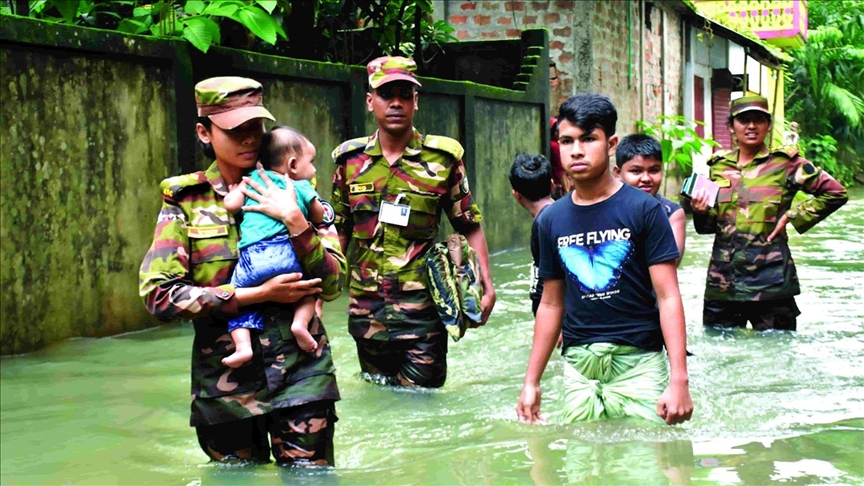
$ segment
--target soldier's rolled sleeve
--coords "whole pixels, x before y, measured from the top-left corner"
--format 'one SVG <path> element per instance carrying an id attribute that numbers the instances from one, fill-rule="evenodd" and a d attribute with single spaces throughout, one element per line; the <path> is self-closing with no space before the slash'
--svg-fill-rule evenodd
<path id="1" fill-rule="evenodd" d="M 302 267 L 308 276 L 312 278 L 320 278 L 322 291 L 319 295 L 324 301 L 332 301 L 340 296 L 342 288 L 343 276 L 347 271 L 347 262 L 339 247 L 338 237 L 333 226 L 322 227 L 316 231 L 310 223 L 301 233 L 292 237 L 291 241 Z"/>
<path id="2" fill-rule="evenodd" d="M 239 312 L 233 285 L 227 284 L 215 287 L 203 287 L 194 285 L 192 281 L 187 279 L 189 272 L 189 245 L 185 217 L 179 207 L 168 202 L 164 202 L 158 219 L 153 242 L 142 263 L 139 273 L 139 294 L 144 300 L 145 306 L 149 312 L 160 320 L 167 321 L 177 318 L 193 319 L 209 315 L 233 316 Z"/>
<path id="3" fill-rule="evenodd" d="M 814 196 L 787 211 L 786 214 L 793 226 L 799 234 L 804 233 L 845 204 L 848 199 L 847 191 L 842 185 L 826 172 L 818 168 L 808 160 L 799 157 L 793 165 L 793 171 L 790 175 L 790 182 L 805 192 Z"/>
<path id="4" fill-rule="evenodd" d="M 345 164 L 337 164 L 334 172 L 332 192 L 330 202 L 334 209 L 335 216 L 334 225 L 338 234 L 350 235 L 353 230 L 353 221 L 350 209 L 346 187 Z"/>
<path id="5" fill-rule="evenodd" d="M 464 163 L 461 159 L 457 159 L 450 174 L 449 186 L 448 190 L 449 200 L 446 208 L 449 220 L 456 231 L 463 234 L 472 230 L 481 222 L 483 218 L 478 205 L 471 194 L 465 168 Z"/>

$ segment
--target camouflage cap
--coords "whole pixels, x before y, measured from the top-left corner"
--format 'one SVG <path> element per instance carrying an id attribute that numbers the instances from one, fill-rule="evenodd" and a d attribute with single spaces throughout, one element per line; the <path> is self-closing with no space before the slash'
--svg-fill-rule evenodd
<path id="1" fill-rule="evenodd" d="M 206 116 L 221 129 L 230 130 L 252 119 L 259 118 L 265 118 L 275 121 L 274 117 L 263 105 L 263 88 L 261 84 L 252 79 L 240 77 L 213 77 L 199 82 L 195 87 L 195 95 L 199 118 Z"/>
<path id="2" fill-rule="evenodd" d="M 409 82 L 422 87 L 421 83 L 417 80 L 414 73 L 417 68 L 415 61 L 410 58 L 391 56 L 385 56 L 373 60 L 367 64 L 367 69 L 369 85 L 371 89 L 376 89 L 386 83 L 400 80 Z"/>
<path id="3" fill-rule="evenodd" d="M 768 102 L 766 98 L 758 95 L 749 95 L 734 100 L 730 102 L 730 115 L 734 117 L 746 111 L 760 111 L 769 115 L 772 115 L 768 108 Z"/>

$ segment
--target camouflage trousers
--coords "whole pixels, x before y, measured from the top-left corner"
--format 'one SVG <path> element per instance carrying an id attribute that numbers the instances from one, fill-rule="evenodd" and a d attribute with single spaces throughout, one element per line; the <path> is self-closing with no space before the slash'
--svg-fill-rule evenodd
<path id="1" fill-rule="evenodd" d="M 333 401 L 320 401 L 285 409 L 278 409 L 268 414 L 219 424 L 197 426 L 196 430 L 200 447 L 215 462 L 240 462 L 245 461 L 266 463 L 270 461 L 271 450 L 277 464 L 284 466 L 334 466 L 333 436 L 334 425 L 337 420 Z"/>
<path id="2" fill-rule="evenodd" d="M 709 326 L 734 328 L 739 327 L 746 327 L 748 320 L 752 325 L 753 329 L 757 331 L 763 331 L 771 329 L 796 331 L 797 323 L 797 316 L 801 314 L 792 296 L 788 298 L 764 301 L 748 301 L 744 302 L 730 301 L 705 300 L 703 310 L 703 325 Z"/>
<path id="3" fill-rule="evenodd" d="M 369 340 L 355 337 L 361 370 L 364 379 L 383 385 L 400 386 L 417 386 L 429 388 L 437 388 L 443 386 L 446 379 L 447 367 L 446 358 L 449 334 L 440 331 L 421 339 L 383 341 L 379 340 Z"/>

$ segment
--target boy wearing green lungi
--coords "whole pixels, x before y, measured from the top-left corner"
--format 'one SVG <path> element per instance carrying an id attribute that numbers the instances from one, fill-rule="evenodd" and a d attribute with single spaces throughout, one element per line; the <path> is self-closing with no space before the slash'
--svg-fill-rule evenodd
<path id="1" fill-rule="evenodd" d="M 534 339 L 521 395 L 516 408 L 519 420 L 526 423 L 544 422 L 540 414 L 541 392 L 539 382 L 560 333 L 563 329 L 563 355 L 565 363 L 565 418 L 568 422 L 617 417 L 639 417 L 672 425 L 691 419 L 692 409 L 686 364 L 686 334 L 675 261 L 679 256 L 672 229 L 660 203 L 648 194 L 619 181 L 611 174 L 609 162 L 619 141 L 615 131 L 617 112 L 608 98 L 595 94 L 579 94 L 568 99 L 559 109 L 559 143 L 562 165 L 575 190 L 546 208 L 538 218 L 540 257 L 539 275 L 544 281 L 544 289 L 536 317 Z"/>

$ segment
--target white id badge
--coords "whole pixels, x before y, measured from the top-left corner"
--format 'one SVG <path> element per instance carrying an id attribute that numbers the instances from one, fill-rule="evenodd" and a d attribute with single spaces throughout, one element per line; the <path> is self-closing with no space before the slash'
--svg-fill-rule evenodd
<path id="1" fill-rule="evenodd" d="M 404 227 L 408 225 L 411 208 L 407 205 L 399 204 L 399 203 L 403 196 L 399 195 L 393 203 L 382 201 L 380 206 L 379 215 L 379 221 L 385 223 Z"/>

